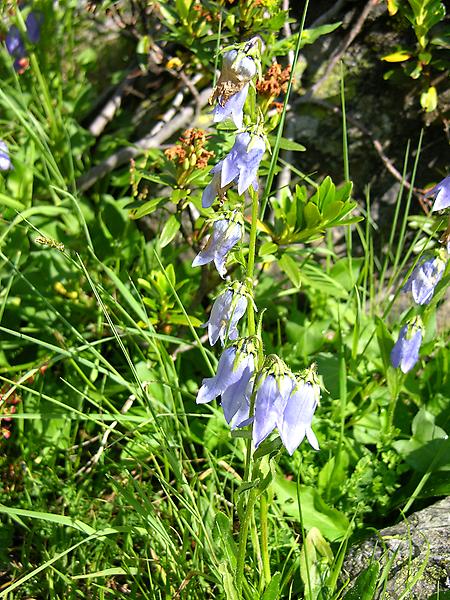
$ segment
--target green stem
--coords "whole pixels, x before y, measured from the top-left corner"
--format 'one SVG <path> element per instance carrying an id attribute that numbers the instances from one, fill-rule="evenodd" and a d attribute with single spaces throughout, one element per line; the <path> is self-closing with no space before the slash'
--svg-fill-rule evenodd
<path id="1" fill-rule="evenodd" d="M 253 508 L 256 498 L 256 492 L 252 490 L 249 497 L 244 516 L 240 524 L 238 552 L 235 582 L 239 597 L 240 596 L 242 588 L 246 548 L 249 525 L 253 512 Z M 250 192 L 252 201 L 251 227 L 250 231 L 249 250 L 246 273 L 247 283 L 250 292 L 253 293 L 253 282 L 255 259 L 256 246 L 257 224 L 259 205 L 258 193 L 250 186 Z M 246 447 L 244 473 L 244 482 L 250 481 L 251 467 L 251 460 L 252 440 L 250 436 L 246 441 Z M 253 300 L 248 302 L 247 311 L 247 319 L 248 335 L 252 336 L 256 334 L 255 318 Z M 252 395 L 249 415 L 253 414 L 255 392 Z"/>
<path id="2" fill-rule="evenodd" d="M 261 542 L 261 548 L 265 586 L 267 586 L 271 579 L 269 552 L 268 539 L 268 504 L 266 491 L 260 496 L 260 520 Z"/>
<path id="3" fill-rule="evenodd" d="M 244 572 L 245 561 L 247 540 L 249 527 L 253 513 L 253 509 L 256 498 L 256 492 L 253 488 L 250 493 L 247 506 L 242 520 L 240 525 L 239 540 L 236 569 L 235 585 L 238 599 L 242 597 L 242 591 Z"/>
<path id="4" fill-rule="evenodd" d="M 258 212 L 259 208 L 259 201 L 257 192 L 250 187 L 250 192 L 252 199 L 252 207 L 251 224 L 249 246 L 249 252 L 248 256 L 246 278 L 247 276 L 247 284 L 250 288 L 249 290 L 252 295 L 253 291 L 253 281 L 255 260 Z M 255 335 L 256 331 L 254 309 L 253 302 L 248 302 L 247 311 L 247 315 L 248 335 L 250 336 Z"/>

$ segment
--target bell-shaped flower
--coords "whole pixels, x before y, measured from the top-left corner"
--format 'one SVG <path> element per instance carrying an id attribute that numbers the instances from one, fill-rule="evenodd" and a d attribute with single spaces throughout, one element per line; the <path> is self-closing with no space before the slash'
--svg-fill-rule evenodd
<path id="1" fill-rule="evenodd" d="M 214 122 L 221 122 L 228 118 L 231 118 L 238 129 L 243 128 L 243 110 L 248 93 L 249 85 L 247 82 L 244 87 L 229 98 L 224 105 L 220 104 L 220 97 L 219 102 L 216 106 L 213 111 Z"/>
<path id="2" fill-rule="evenodd" d="M 233 216 L 229 218 L 222 218 L 215 221 L 213 225 L 213 231 L 205 245 L 193 261 L 192 266 L 202 266 L 213 261 L 220 276 L 224 278 L 226 274 L 226 268 L 225 266 L 227 254 L 236 244 L 242 238 L 242 224 L 237 213 L 233 213 Z"/>
<path id="3" fill-rule="evenodd" d="M 287 402 L 292 390 L 296 383 L 293 376 L 281 360 L 276 355 L 271 355 L 266 358 L 266 362 L 256 384 L 255 410 L 254 414 L 253 433 L 253 442 L 256 448 L 275 428 L 283 415 Z"/>
<path id="4" fill-rule="evenodd" d="M 8 171 L 6 170 L 12 169 L 12 165 L 11 160 L 9 154 L 8 148 L 6 144 L 3 140 L 0 140 L 0 171 Z"/>
<path id="5" fill-rule="evenodd" d="M 441 279 L 445 270 L 446 262 L 443 258 L 443 252 L 438 255 L 425 261 L 415 267 L 403 288 L 405 292 L 411 291 L 414 301 L 420 305 L 428 304 L 431 300 L 433 296 L 435 288 Z"/>
<path id="6" fill-rule="evenodd" d="M 320 399 L 320 388 L 315 371 L 315 365 L 299 376 L 290 394 L 283 412 L 277 423 L 277 426 L 282 442 L 291 456 L 306 436 L 310 444 L 315 450 L 319 450 L 319 445 L 316 437 L 311 427 L 312 418 Z"/>
<path id="7" fill-rule="evenodd" d="M 43 19 L 43 15 L 39 13 L 30 12 L 27 17 L 25 21 L 26 28 L 28 37 L 31 43 L 35 44 L 39 41 L 40 37 L 40 32 Z"/>
<path id="8" fill-rule="evenodd" d="M 446 208 L 450 207 L 450 175 L 446 177 L 426 194 L 426 197 L 433 196 L 435 197 L 434 203 L 432 209 L 432 211 L 442 210 Z"/>
<path id="9" fill-rule="evenodd" d="M 243 284 L 234 284 L 229 287 L 217 297 L 213 305 L 209 319 L 205 326 L 208 326 L 208 334 L 211 345 L 215 344 L 219 338 L 223 346 L 226 339 L 236 340 L 238 336 L 237 324 L 245 313 L 247 308 L 248 300 Z"/>
<path id="10" fill-rule="evenodd" d="M 420 318 L 417 317 L 406 324 L 401 330 L 397 341 L 391 351 L 391 362 L 394 368 L 400 367 L 402 372 L 406 373 L 412 369 L 418 360 L 419 356 L 419 351 L 422 340 L 422 324 Z"/>
<path id="11" fill-rule="evenodd" d="M 262 43 L 260 38 L 256 36 L 250 40 L 240 49 L 235 48 L 224 52 L 221 72 L 217 84 L 211 97 L 209 102 L 219 101 L 213 112 L 215 122 L 220 122 L 229 117 L 232 118 L 237 128 L 241 128 L 243 124 L 243 109 L 248 91 L 249 83 L 256 75 L 259 67 L 258 48 Z"/>
<path id="12" fill-rule="evenodd" d="M 26 54 L 26 50 L 21 36 L 19 31 L 17 27 L 13 25 L 9 29 L 6 35 L 5 42 L 6 48 L 9 54 L 13 57 L 17 59 L 23 58 Z"/>
<path id="13" fill-rule="evenodd" d="M 224 350 L 219 361 L 216 376 L 204 379 L 196 400 L 198 404 L 210 402 L 219 396 L 221 396 L 223 410 L 226 421 L 234 427 L 243 426 L 248 419 L 249 413 L 250 397 L 253 385 L 252 380 L 255 368 L 255 361 L 256 351 L 251 338 L 247 338 Z"/>
<path id="14" fill-rule="evenodd" d="M 241 195 L 252 185 L 255 190 L 258 190 L 257 177 L 258 169 L 266 148 L 264 140 L 261 136 L 244 132 L 238 134 L 231 150 L 224 160 L 221 171 L 221 186 L 224 187 L 237 180 L 238 188 L 238 194 Z"/>

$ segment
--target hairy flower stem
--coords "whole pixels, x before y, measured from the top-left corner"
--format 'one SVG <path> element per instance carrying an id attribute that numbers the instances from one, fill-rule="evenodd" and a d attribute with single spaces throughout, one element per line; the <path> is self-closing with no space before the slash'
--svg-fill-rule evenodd
<path id="1" fill-rule="evenodd" d="M 249 244 L 249 250 L 246 274 L 248 285 L 252 288 L 248 291 L 253 292 L 253 281 L 255 258 L 257 227 L 257 223 L 259 204 L 258 194 L 251 186 L 249 189 L 252 200 L 252 207 L 251 224 Z M 252 302 L 249 302 L 247 308 L 248 330 L 248 336 L 255 335 L 256 331 L 255 322 L 254 307 Z"/>
<path id="2" fill-rule="evenodd" d="M 235 582 L 237 592 L 239 598 L 242 590 L 247 540 L 249 525 L 253 515 L 253 509 L 257 498 L 257 494 L 254 488 L 250 492 L 244 514 L 240 524 L 238 551 Z M 250 288 L 249 292 L 253 292 L 253 281 L 256 247 L 257 223 L 259 204 L 258 194 L 251 186 L 249 190 L 252 200 L 251 228 L 250 231 L 249 250 L 246 274 L 248 284 Z M 251 437 L 246 440 L 246 448 L 244 472 L 244 482 L 249 482 L 251 473 L 251 450 L 252 440 Z M 247 307 L 247 324 L 249 336 L 256 334 L 255 315 L 253 302 L 249 301 Z M 254 411 L 254 403 L 255 391 L 252 395 L 249 415 L 252 416 Z"/>

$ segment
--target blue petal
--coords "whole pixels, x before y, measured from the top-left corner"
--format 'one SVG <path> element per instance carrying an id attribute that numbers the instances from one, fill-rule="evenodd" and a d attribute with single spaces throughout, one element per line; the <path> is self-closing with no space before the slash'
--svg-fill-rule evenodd
<path id="1" fill-rule="evenodd" d="M 220 99 L 213 111 L 214 118 L 214 122 L 221 122 L 230 117 L 232 118 L 237 128 L 241 130 L 243 123 L 243 109 L 248 91 L 248 83 L 241 90 L 228 99 L 224 106 L 221 105 Z"/>
<path id="2" fill-rule="evenodd" d="M 253 432 L 253 441 L 256 448 L 273 430 L 286 405 L 290 393 L 294 383 L 287 377 L 282 377 L 279 387 L 276 378 L 269 374 L 260 385 L 257 390 L 255 402 L 255 410 Z"/>
<path id="3" fill-rule="evenodd" d="M 312 418 L 319 399 L 319 387 L 307 382 L 298 385 L 290 395 L 281 418 L 278 422 L 278 430 L 283 443 L 291 456 L 303 440 L 306 434 L 311 445 L 317 450 L 319 449 L 317 439 L 311 428 Z"/>
<path id="4" fill-rule="evenodd" d="M 227 388 L 235 383 L 241 376 L 245 366 L 239 363 L 235 367 L 236 350 L 233 346 L 223 352 L 219 361 L 216 376 L 204 379 L 201 387 L 198 393 L 196 403 L 206 403 L 210 402 L 223 393 Z"/>
<path id="5" fill-rule="evenodd" d="M 450 206 L 450 175 L 446 177 L 429 192 L 425 196 L 432 196 L 436 194 L 435 201 L 431 211 L 442 210 Z"/>
<path id="6" fill-rule="evenodd" d="M 227 424 L 232 421 L 235 415 L 239 413 L 239 417 L 236 419 L 239 423 L 248 418 L 249 410 L 249 399 L 253 385 L 251 381 L 254 371 L 254 361 L 252 355 L 248 355 L 248 358 L 242 361 L 246 365 L 239 380 L 227 388 L 222 395 L 222 406 Z"/>
<path id="7" fill-rule="evenodd" d="M 226 290 L 216 299 L 211 310 L 210 318 L 208 322 L 208 334 L 211 346 L 216 343 L 220 336 L 223 344 L 223 339 L 224 335 L 223 331 L 225 326 L 226 326 L 228 314 L 230 309 L 233 297 L 233 294 L 231 290 Z"/>

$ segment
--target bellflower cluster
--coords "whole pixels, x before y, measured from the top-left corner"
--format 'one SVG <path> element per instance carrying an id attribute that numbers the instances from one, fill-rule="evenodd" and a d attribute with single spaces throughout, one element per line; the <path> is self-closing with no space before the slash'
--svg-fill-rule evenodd
<path id="1" fill-rule="evenodd" d="M 232 282 L 220 293 L 213 304 L 209 319 L 206 324 L 210 344 L 215 345 L 219 341 L 225 347 L 220 358 L 215 376 L 204 379 L 197 395 L 197 404 L 208 403 L 220 396 L 225 418 L 232 429 L 252 424 L 252 441 L 256 449 L 276 428 L 285 447 L 291 455 L 306 437 L 313 448 L 319 449 L 318 441 L 310 426 L 320 398 L 320 389 L 314 366 L 296 377 L 279 357 L 271 355 L 264 360 L 260 338 L 252 334 L 255 330 L 252 271 L 248 266 L 246 283 Z M 212 180 L 202 193 L 202 208 L 210 208 L 218 195 L 223 205 L 228 189 L 236 184 L 238 196 L 243 196 L 252 185 L 254 192 L 258 190 L 258 170 L 266 148 L 266 139 L 258 117 L 253 116 L 254 123 L 236 134 L 234 144 L 226 157 L 211 169 Z M 226 51 L 223 56 L 222 70 L 211 100 L 218 100 L 213 116 L 216 122 L 231 116 L 238 128 L 242 127 L 245 101 L 250 84 L 258 71 L 259 63 L 258 51 L 260 44 L 259 38 L 254 38 L 247 43 Z M 244 231 L 243 208 L 243 203 L 232 212 L 220 212 L 213 221 L 213 230 L 205 245 L 193 261 L 193 267 L 213 262 L 222 278 L 226 276 L 226 255 L 242 237 Z M 250 336 L 239 339 L 238 324 L 247 311 L 247 326 Z M 257 201 L 257 195 L 252 194 L 253 209 Z M 252 221 L 253 235 L 256 225 Z"/>
<path id="2" fill-rule="evenodd" d="M 242 238 L 242 217 L 237 213 L 233 213 L 231 216 L 214 221 L 212 233 L 203 248 L 194 259 L 192 266 L 202 266 L 213 261 L 220 276 L 225 279 L 226 271 L 225 265 L 227 254 L 236 244 Z"/>
<path id="3" fill-rule="evenodd" d="M 6 36 L 5 43 L 8 52 L 14 59 L 14 68 L 17 72 L 21 73 L 28 65 L 26 48 L 19 30 L 16 26 L 12 25 L 9 29 Z M 42 21 L 42 15 L 30 12 L 26 18 L 25 22 L 27 35 L 28 39 L 32 44 L 36 44 L 39 40 Z"/>
<path id="4" fill-rule="evenodd" d="M 415 267 L 402 290 L 406 292 L 411 291 L 414 301 L 420 305 L 428 304 L 431 300 L 433 296 L 435 288 L 441 279 L 445 270 L 446 264 L 443 255 L 446 251 L 444 250 L 439 252 L 436 256 L 423 262 Z"/>
<path id="5" fill-rule="evenodd" d="M 447 247 L 435 251 L 433 256 L 422 261 L 415 266 L 401 291 L 411 292 L 414 302 L 420 306 L 426 306 L 431 302 L 437 286 L 442 279 L 447 267 L 450 250 L 450 224 L 440 241 Z M 391 364 L 396 368 L 400 368 L 403 373 L 409 372 L 417 362 L 423 334 L 423 323 L 418 315 L 410 320 L 401 328 L 398 339 L 391 351 Z M 435 196 L 432 211 L 438 211 L 450 207 L 450 174 L 427 193 L 424 197 Z"/>
<path id="6" fill-rule="evenodd" d="M 12 169 L 12 165 L 11 160 L 9 155 L 9 151 L 6 143 L 2 140 L 0 140 L 0 171 L 6 171 Z"/>
<path id="7" fill-rule="evenodd" d="M 320 389 L 314 365 L 295 378 L 286 366 L 277 356 L 272 355 L 266 358 L 266 363 L 257 381 L 253 430 L 253 441 L 256 448 L 276 427 L 284 445 L 291 456 L 306 436 L 313 448 L 319 450 L 318 441 L 311 427 L 312 418 L 320 398 Z"/>
<path id="8" fill-rule="evenodd" d="M 419 359 L 419 351 L 422 340 L 422 322 L 420 317 L 416 317 L 401 328 L 398 339 L 391 352 L 391 363 L 396 368 L 400 367 L 401 371 L 405 374 L 411 370 Z"/>
<path id="9" fill-rule="evenodd" d="M 216 299 L 211 310 L 210 318 L 205 325 L 208 329 L 208 335 L 211 346 L 215 344 L 219 338 L 223 347 L 226 339 L 237 340 L 238 336 L 237 324 L 247 310 L 248 299 L 246 290 L 244 285 L 240 283 L 234 283 L 226 288 Z"/>

